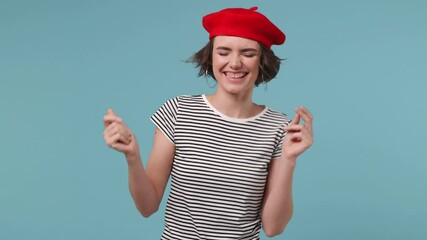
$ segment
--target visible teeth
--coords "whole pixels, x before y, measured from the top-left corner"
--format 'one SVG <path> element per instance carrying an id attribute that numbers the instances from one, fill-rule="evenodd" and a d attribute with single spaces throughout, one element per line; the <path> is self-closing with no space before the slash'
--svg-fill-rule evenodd
<path id="1" fill-rule="evenodd" d="M 225 74 L 229 77 L 234 78 L 241 78 L 245 76 L 246 74 L 242 72 L 236 73 L 228 72 Z"/>

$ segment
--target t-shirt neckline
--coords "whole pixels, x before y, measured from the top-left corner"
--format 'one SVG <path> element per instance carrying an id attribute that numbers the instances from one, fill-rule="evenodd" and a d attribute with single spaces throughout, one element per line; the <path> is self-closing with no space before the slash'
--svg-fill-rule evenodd
<path id="1" fill-rule="evenodd" d="M 263 115 L 268 111 L 268 107 L 266 106 L 264 106 L 264 108 L 261 112 L 254 116 L 247 118 L 236 118 L 228 116 L 224 114 L 214 107 L 208 100 L 206 96 L 206 94 L 201 94 L 202 98 L 206 105 L 214 112 L 222 118 L 228 121 L 242 123 L 251 121 L 255 120 L 259 118 Z"/>

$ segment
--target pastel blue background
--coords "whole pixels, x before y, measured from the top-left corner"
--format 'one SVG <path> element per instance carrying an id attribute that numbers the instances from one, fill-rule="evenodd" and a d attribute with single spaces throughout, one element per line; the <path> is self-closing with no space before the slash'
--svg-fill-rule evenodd
<path id="1" fill-rule="evenodd" d="M 137 135 L 145 163 L 149 154 L 154 128 L 148 117 L 165 101 L 175 95 L 211 92 L 203 78 L 197 78 L 194 66 L 182 62 L 207 42 L 207 34 L 201 26 L 202 15 L 227 7 L 251 7 L 255 5 L 287 34 L 286 45 L 272 48 L 279 57 L 287 58 L 277 79 L 268 84 L 267 90 L 262 86 L 256 89 L 254 100 L 293 116 L 293 107 L 306 105 L 315 115 L 315 145 L 299 159 L 294 181 L 295 213 L 287 229 L 278 239 L 427 239 L 427 173 L 426 135 L 427 131 L 426 83 L 427 77 L 427 1 L 372 0 L 352 1 L 225 1 L 164 1 L 24 1 L 0 0 L 0 239 L 159 239 L 163 226 L 164 200 L 159 212 L 147 220 L 142 218 L 134 207 L 127 186 L 127 167 L 123 156 L 105 146 L 102 136 L 102 118 L 108 107 L 113 107 Z"/>

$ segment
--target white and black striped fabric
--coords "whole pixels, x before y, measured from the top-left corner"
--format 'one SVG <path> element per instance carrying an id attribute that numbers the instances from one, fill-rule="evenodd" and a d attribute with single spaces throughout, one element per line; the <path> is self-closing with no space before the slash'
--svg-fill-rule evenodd
<path id="1" fill-rule="evenodd" d="M 165 217 L 165 227 L 161 239 L 216 239 L 245 239 L 249 240 L 258 239 L 261 228 L 261 222 L 260 213 L 269 162 L 273 159 L 280 157 L 283 138 L 285 134 L 283 127 L 290 122 L 287 116 L 279 112 L 272 110 L 267 107 L 257 116 L 247 119 L 239 119 L 228 117 L 217 110 L 208 102 L 205 95 L 179 96 L 169 100 L 157 110 L 151 118 L 153 122 L 175 146 L 175 156 L 171 173 L 171 189 L 167 203 Z"/>

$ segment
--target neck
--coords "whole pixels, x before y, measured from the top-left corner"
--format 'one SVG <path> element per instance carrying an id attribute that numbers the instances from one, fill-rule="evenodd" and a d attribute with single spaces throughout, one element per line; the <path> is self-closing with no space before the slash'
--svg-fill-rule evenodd
<path id="1" fill-rule="evenodd" d="M 211 95 L 206 96 L 211 105 L 212 105 L 218 110 L 222 113 L 230 117 L 237 118 L 249 118 L 254 116 L 262 111 L 263 107 L 257 105 L 252 102 L 252 92 L 242 95 L 236 95 L 218 91 Z"/>

